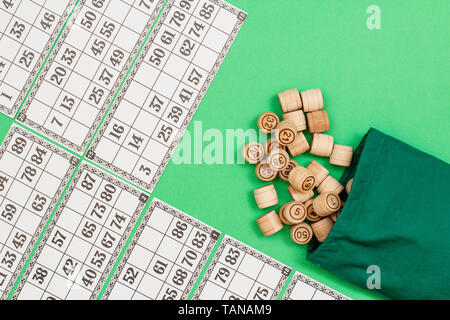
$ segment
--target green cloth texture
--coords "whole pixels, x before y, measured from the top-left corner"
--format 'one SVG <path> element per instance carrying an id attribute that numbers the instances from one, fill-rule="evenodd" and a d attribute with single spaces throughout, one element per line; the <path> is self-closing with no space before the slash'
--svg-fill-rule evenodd
<path id="1" fill-rule="evenodd" d="M 334 274 L 360 287 L 367 288 L 367 280 L 373 273 L 368 271 L 368 266 L 378 266 L 380 271 L 380 289 L 373 289 L 380 294 L 391 299 L 450 299 L 450 273 L 448 269 L 450 265 L 450 188 L 450 168 L 449 164 L 404 143 L 375 129 L 370 129 L 356 150 L 351 166 L 344 173 L 340 182 L 345 185 L 353 176 L 354 180 L 348 199 L 344 194 L 345 205 L 335 225 L 325 241 L 321 245 L 316 241 L 311 243 L 308 249 L 308 260 L 324 268 Z"/>

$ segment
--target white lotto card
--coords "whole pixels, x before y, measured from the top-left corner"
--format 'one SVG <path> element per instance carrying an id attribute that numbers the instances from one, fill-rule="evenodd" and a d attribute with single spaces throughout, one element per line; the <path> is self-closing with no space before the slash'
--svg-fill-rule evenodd
<path id="1" fill-rule="evenodd" d="M 13 124 L 0 149 L 0 298 L 6 299 L 22 270 L 27 260 L 52 213 L 58 201 L 78 163 L 79 159 Z"/>
<path id="2" fill-rule="evenodd" d="M 83 153 L 93 136 L 104 115 L 114 98 L 154 23 L 164 3 L 164 0 L 80 0 L 76 9 L 44 68 L 17 119 L 78 153 Z"/>
<path id="3" fill-rule="evenodd" d="M 76 0 L 6 0 L 0 2 L 0 102 L 0 111 L 11 117 L 14 117 L 43 63 L 75 4 Z"/>
<path id="4" fill-rule="evenodd" d="M 334 290 L 298 272 L 296 272 L 291 281 L 283 297 L 283 300 L 350 300 L 349 298 Z"/>
<path id="5" fill-rule="evenodd" d="M 122 250 L 148 199 L 147 195 L 88 164 L 83 163 L 75 175 L 54 217 L 15 292 L 12 298 L 27 300 L 53 300 L 57 299 L 66 300 L 84 300 L 97 298 L 95 292 L 104 285 L 108 275 L 118 256 Z"/>
<path id="6" fill-rule="evenodd" d="M 102 299 L 139 300 L 175 300 L 186 299 L 190 293 L 220 236 L 220 232 L 159 200 L 154 199 L 132 242 L 114 275 Z"/>
<path id="7" fill-rule="evenodd" d="M 247 16 L 244 12 L 220 0 L 169 0 L 163 12 L 121 92 L 119 94 L 93 142 L 87 157 L 145 189 L 152 191 L 159 179 L 224 59 Z"/>
<path id="8" fill-rule="evenodd" d="M 194 295 L 194 299 L 199 300 L 276 300 L 291 272 L 290 268 L 244 244 L 228 236 L 226 236 L 223 240 Z"/>

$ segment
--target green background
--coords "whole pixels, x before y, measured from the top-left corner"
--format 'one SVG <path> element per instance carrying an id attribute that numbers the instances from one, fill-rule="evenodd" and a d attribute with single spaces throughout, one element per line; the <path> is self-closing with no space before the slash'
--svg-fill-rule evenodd
<path id="1" fill-rule="evenodd" d="M 445 161 L 450 161 L 449 140 L 449 48 L 448 15 L 450 4 L 449 0 L 257 0 L 229 0 L 232 4 L 246 11 L 249 15 L 230 52 L 225 60 L 193 121 L 202 121 L 203 130 L 212 128 L 222 130 L 255 128 L 258 115 L 265 111 L 273 111 L 282 116 L 276 94 L 280 91 L 294 87 L 300 89 L 321 88 L 324 94 L 325 107 L 330 117 L 331 129 L 328 133 L 334 136 L 336 143 L 356 146 L 369 127 L 375 127 Z M 153 195 L 307 275 L 355 299 L 379 298 L 374 293 L 354 287 L 306 261 L 306 247 L 299 246 L 290 241 L 288 228 L 269 238 L 263 237 L 254 220 L 267 211 L 259 210 L 254 203 L 253 188 L 265 185 L 254 176 L 254 167 L 250 165 L 177 165 L 170 163 L 155 190 Z M 366 12 L 368 5 L 378 5 L 381 10 L 381 30 L 369 30 L 365 24 L 368 16 Z M 277 180 L 276 185 L 281 204 L 290 200 L 285 181 Z M 0 139 L 4 138 L 12 120 L 0 114 Z M 327 164 L 327 159 L 316 159 L 330 169 L 332 175 L 338 178 L 344 170 Z M 314 157 L 303 155 L 295 159 L 302 165 L 308 164 Z M 188 130 L 193 137 L 193 122 Z M 240 154 L 240 144 L 235 150 Z"/>

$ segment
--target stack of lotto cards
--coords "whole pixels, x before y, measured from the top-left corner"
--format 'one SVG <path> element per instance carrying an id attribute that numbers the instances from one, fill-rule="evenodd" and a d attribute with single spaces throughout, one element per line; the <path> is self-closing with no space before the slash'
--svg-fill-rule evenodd
<path id="1" fill-rule="evenodd" d="M 0 2 L 0 111 L 15 120 L 0 149 L 0 295 L 2 299 L 82 300 L 89 299 L 145 299 L 168 300 L 193 299 L 278 299 L 288 281 L 292 277 L 283 299 L 346 299 L 342 295 L 299 273 L 293 276 L 290 268 L 157 199 L 150 200 L 151 194 L 247 17 L 246 13 L 221 0 L 10 0 Z"/>

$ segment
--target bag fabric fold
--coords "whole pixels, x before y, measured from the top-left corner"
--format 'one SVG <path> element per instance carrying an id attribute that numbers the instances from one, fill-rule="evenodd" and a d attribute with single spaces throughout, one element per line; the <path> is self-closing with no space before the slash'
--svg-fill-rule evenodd
<path id="1" fill-rule="evenodd" d="M 344 196 L 345 205 L 334 227 L 324 242 L 320 244 L 316 241 L 310 243 L 307 259 L 332 273 L 360 287 L 368 288 L 368 282 L 381 285 L 375 291 L 389 298 L 396 299 L 450 299 L 450 204 L 450 165 L 375 129 L 370 129 L 355 151 L 352 164 L 344 173 L 341 179 L 343 186 L 352 178 L 354 179 L 349 197 Z M 372 272 L 379 269 L 378 275 Z"/>

